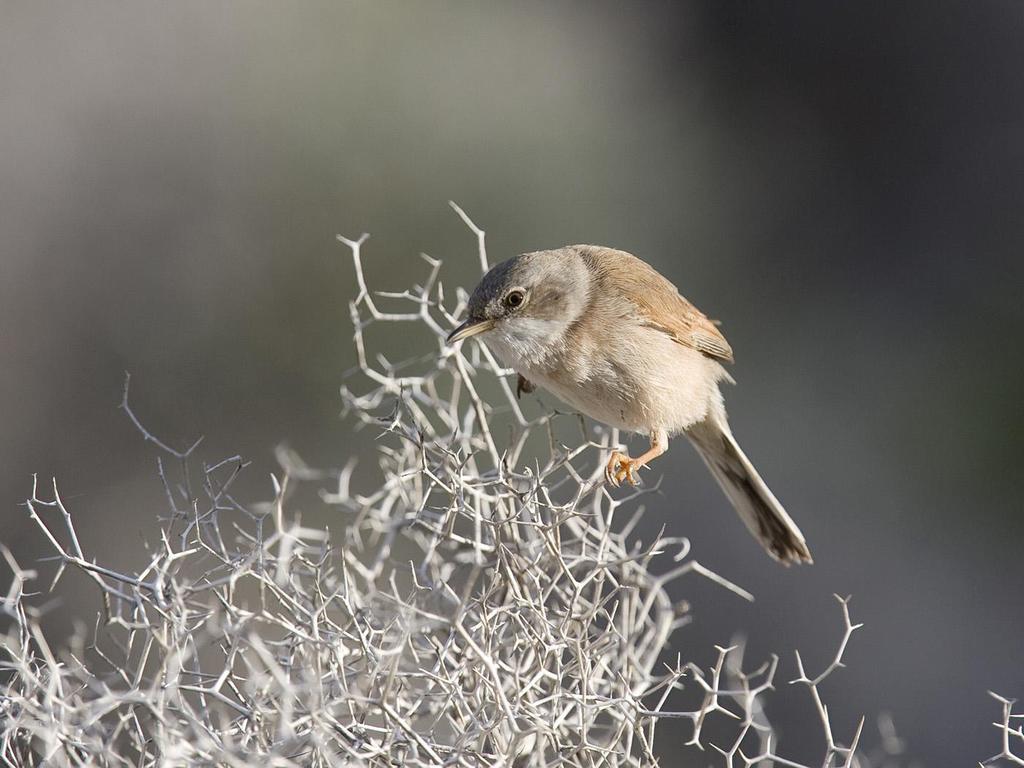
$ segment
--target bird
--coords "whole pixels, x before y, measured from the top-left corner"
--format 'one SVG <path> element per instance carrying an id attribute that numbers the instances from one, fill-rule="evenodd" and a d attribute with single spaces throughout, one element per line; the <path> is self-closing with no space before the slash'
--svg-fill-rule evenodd
<path id="1" fill-rule="evenodd" d="M 609 456 L 604 477 L 611 486 L 639 483 L 638 471 L 668 450 L 670 436 L 686 435 L 745 524 L 771 557 L 784 564 L 813 562 L 805 538 L 740 447 L 730 429 L 720 384 L 734 381 L 723 365 L 733 362 L 733 350 L 717 325 L 680 294 L 676 286 L 643 260 L 625 251 L 594 245 L 573 245 L 521 254 L 489 268 L 469 297 L 465 320 L 451 331 L 446 340 L 449 346 L 473 337 L 485 342 L 504 364 L 518 374 L 517 395 L 542 387 L 579 412 L 613 428 L 649 436 L 650 448 L 635 458 L 615 449 Z"/>

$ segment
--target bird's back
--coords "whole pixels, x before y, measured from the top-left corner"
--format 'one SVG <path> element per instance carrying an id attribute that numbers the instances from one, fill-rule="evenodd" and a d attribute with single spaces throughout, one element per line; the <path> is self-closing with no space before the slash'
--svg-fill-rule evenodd
<path id="1" fill-rule="evenodd" d="M 569 343 L 580 352 L 574 367 L 557 373 L 545 384 L 559 396 L 591 417 L 617 427 L 644 434 L 662 429 L 674 435 L 705 417 L 710 409 L 722 407 L 717 381 L 728 377 L 718 360 L 731 359 L 731 349 L 716 327 L 678 292 L 674 285 L 643 261 L 626 252 L 595 246 L 572 246 L 591 274 L 591 299 L 587 310 L 570 330 Z"/>
<path id="2" fill-rule="evenodd" d="M 625 251 L 595 246 L 574 246 L 605 295 L 616 294 L 629 304 L 642 321 L 668 334 L 678 343 L 695 349 L 710 357 L 729 362 L 733 359 L 731 347 L 715 323 L 679 293 L 677 287 L 646 262 Z"/>

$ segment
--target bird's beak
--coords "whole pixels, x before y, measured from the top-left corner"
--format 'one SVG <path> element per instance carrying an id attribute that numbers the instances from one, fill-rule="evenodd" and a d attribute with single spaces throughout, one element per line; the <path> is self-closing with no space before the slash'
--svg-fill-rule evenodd
<path id="1" fill-rule="evenodd" d="M 446 342 L 451 344 L 485 332 L 491 330 L 494 326 L 494 321 L 489 319 L 479 320 L 470 318 L 455 328 L 448 336 Z"/>

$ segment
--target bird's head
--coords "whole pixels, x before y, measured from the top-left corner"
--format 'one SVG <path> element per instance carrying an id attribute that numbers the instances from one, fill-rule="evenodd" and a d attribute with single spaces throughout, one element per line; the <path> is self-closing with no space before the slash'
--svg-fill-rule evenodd
<path id="1" fill-rule="evenodd" d="M 563 347 L 566 331 L 580 317 L 587 305 L 590 294 L 590 274 L 576 249 L 568 248 L 523 254 L 496 265 L 486 273 L 471 295 L 466 320 L 451 332 L 447 339 L 449 344 L 479 335 L 510 365 L 538 363 Z"/>

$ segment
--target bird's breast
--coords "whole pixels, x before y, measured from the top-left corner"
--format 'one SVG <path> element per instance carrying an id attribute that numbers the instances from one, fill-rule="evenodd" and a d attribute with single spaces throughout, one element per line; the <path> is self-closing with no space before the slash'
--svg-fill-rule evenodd
<path id="1" fill-rule="evenodd" d="M 704 418 L 712 404 L 721 400 L 717 382 L 727 375 L 720 365 L 697 351 L 680 345 L 659 331 L 637 325 L 620 334 L 593 334 L 588 338 L 568 339 L 562 350 L 543 359 L 532 359 L 514 354 L 514 350 L 496 344 L 495 350 L 508 366 L 583 414 L 612 427 L 645 434 L 662 428 L 674 435 Z"/>

